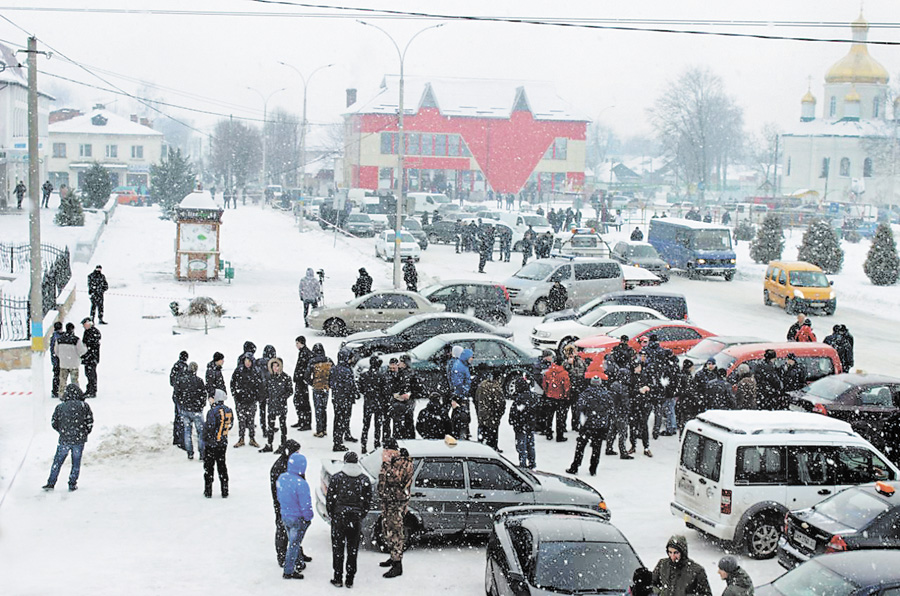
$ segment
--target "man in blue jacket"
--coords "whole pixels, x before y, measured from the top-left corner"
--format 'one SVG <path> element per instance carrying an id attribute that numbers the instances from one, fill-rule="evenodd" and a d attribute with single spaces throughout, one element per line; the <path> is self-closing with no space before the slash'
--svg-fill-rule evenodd
<path id="1" fill-rule="evenodd" d="M 458 361 L 454 362 L 453 366 L 450 372 L 451 402 L 451 422 L 454 437 L 460 440 L 466 440 L 470 437 L 469 424 L 471 418 L 469 405 L 470 399 L 471 376 L 470 365 L 474 354 L 471 349 L 467 348 L 462 350 Z"/>
<path id="2" fill-rule="evenodd" d="M 70 384 L 66 387 L 60 403 L 56 407 L 52 416 L 52 426 L 59 434 L 59 442 L 48 480 L 43 489 L 48 491 L 54 489 L 61 468 L 70 450 L 72 454 L 72 466 L 69 478 L 69 491 L 76 491 L 84 445 L 93 427 L 93 417 L 91 408 L 84 400 L 84 396 L 77 384 Z"/>
<path id="3" fill-rule="evenodd" d="M 303 579 L 303 575 L 296 570 L 305 568 L 305 562 L 298 563 L 302 541 L 313 517 L 310 488 L 305 478 L 307 459 L 303 454 L 296 452 L 291 455 L 288 462 L 287 472 L 280 475 L 276 483 L 277 495 L 280 507 L 282 521 L 287 531 L 289 542 L 283 569 L 283 579 Z"/>

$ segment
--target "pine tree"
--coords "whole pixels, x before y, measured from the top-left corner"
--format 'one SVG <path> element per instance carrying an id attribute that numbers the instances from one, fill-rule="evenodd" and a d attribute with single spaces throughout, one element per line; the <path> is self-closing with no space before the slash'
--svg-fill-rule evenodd
<path id="1" fill-rule="evenodd" d="M 83 202 L 86 207 L 99 209 L 103 207 L 109 199 L 113 186 L 110 176 L 110 172 L 96 161 L 85 173 L 82 186 L 82 190 Z"/>
<path id="2" fill-rule="evenodd" d="M 866 259 L 863 266 L 865 273 L 874 285 L 894 285 L 900 276 L 900 257 L 898 253 L 896 243 L 890 225 L 883 223 L 878 226 Z"/>
<path id="3" fill-rule="evenodd" d="M 774 213 L 770 213 L 765 217 L 760 226 L 756 237 L 752 240 L 750 248 L 750 255 L 756 263 L 768 263 L 769 261 L 781 259 L 784 247 L 784 236 L 782 224 L 780 216 Z"/>
<path id="4" fill-rule="evenodd" d="M 66 189 L 66 193 L 62 193 L 60 206 L 54 218 L 54 223 L 59 226 L 84 226 L 84 214 L 80 200 L 73 191 Z"/>
<path id="5" fill-rule="evenodd" d="M 819 266 L 824 272 L 832 274 L 840 271 L 843 264 L 844 252 L 840 247 L 838 237 L 829 223 L 822 220 L 815 220 L 810 225 L 803 237 L 802 243 L 798 251 L 798 259 Z"/>
<path id="6" fill-rule="evenodd" d="M 173 214 L 176 206 L 189 194 L 193 191 L 196 177 L 191 164 L 186 156 L 182 156 L 180 149 L 169 148 L 167 156 L 158 163 L 150 165 L 151 181 L 151 195 L 159 201 L 164 213 L 169 216 Z"/>

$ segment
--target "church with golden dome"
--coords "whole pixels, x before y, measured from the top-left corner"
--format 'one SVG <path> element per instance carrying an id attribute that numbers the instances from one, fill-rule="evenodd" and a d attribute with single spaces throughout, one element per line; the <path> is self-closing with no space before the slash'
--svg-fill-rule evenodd
<path id="1" fill-rule="evenodd" d="M 822 202 L 853 202 L 879 204 L 900 203 L 900 183 L 894 189 L 894 180 L 900 173 L 900 150 L 896 148 L 900 121 L 900 96 L 890 106 L 889 77 L 888 70 L 870 55 L 867 43 L 869 25 L 861 14 L 851 25 L 852 43 L 847 54 L 831 66 L 825 76 L 824 94 L 821 109 L 810 88 L 801 99 L 801 119 L 782 132 L 781 185 L 783 194 L 815 196 Z"/>

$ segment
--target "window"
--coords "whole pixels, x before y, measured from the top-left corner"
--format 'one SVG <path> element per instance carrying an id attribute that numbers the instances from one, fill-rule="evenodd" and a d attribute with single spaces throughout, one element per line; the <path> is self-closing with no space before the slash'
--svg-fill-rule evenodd
<path id="1" fill-rule="evenodd" d="M 500 345 L 496 341 L 483 340 L 479 340 L 474 342 L 473 350 L 476 361 L 482 362 L 503 360 L 505 357 Z"/>
<path id="2" fill-rule="evenodd" d="M 778 446 L 750 446 L 738 448 L 736 460 L 735 484 L 744 485 L 783 484 L 786 479 L 784 456 L 784 447 Z"/>
<path id="3" fill-rule="evenodd" d="M 829 174 L 830 164 L 830 158 L 822 158 L 822 165 L 819 177 L 822 178 L 827 178 Z"/>
<path id="4" fill-rule="evenodd" d="M 394 153 L 395 140 L 396 136 L 394 133 L 382 132 L 380 136 L 380 150 L 381 154 L 390 154 Z"/>
<path id="5" fill-rule="evenodd" d="M 626 321 L 626 312 L 613 312 L 598 320 L 593 326 L 598 327 L 619 327 L 630 321 Z"/>
<path id="6" fill-rule="evenodd" d="M 117 145 L 107 145 L 105 149 L 106 149 L 106 158 L 117 158 L 118 156 Z"/>
<path id="7" fill-rule="evenodd" d="M 873 173 L 873 164 L 872 159 L 867 157 L 864 160 L 863 177 L 872 177 Z"/>
<path id="8" fill-rule="evenodd" d="M 79 157 L 92 157 L 92 144 L 79 144 Z"/>
<path id="9" fill-rule="evenodd" d="M 420 133 L 406 133 L 406 153 L 409 155 L 420 155 Z"/>
<path id="10" fill-rule="evenodd" d="M 690 430 L 686 435 L 682 446 L 681 459 L 681 465 L 687 469 L 705 478 L 718 482 L 720 477 L 720 472 L 722 449 L 722 443 L 702 436 Z"/>
<path id="11" fill-rule="evenodd" d="M 790 177 L 791 173 L 791 159 L 792 158 L 788 157 L 786 165 L 786 170 L 785 175 Z"/>
<path id="12" fill-rule="evenodd" d="M 567 280 L 571 277 L 571 265 L 565 265 L 558 268 L 548 280 L 551 283 L 558 281 L 562 281 Z"/>
<path id="13" fill-rule="evenodd" d="M 567 143 L 568 139 L 564 137 L 558 137 L 552 142 L 544 154 L 543 159 L 552 160 L 563 160 L 567 159 Z"/>
<path id="14" fill-rule="evenodd" d="M 52 157 L 57 158 L 66 158 L 66 143 L 52 143 Z"/>
<path id="15" fill-rule="evenodd" d="M 414 483 L 417 488 L 450 489 L 465 489 L 462 461 L 438 460 L 426 460 L 422 465 L 417 475 Z"/>
<path id="16" fill-rule="evenodd" d="M 460 148 L 461 142 L 460 144 L 461 138 L 457 135 L 449 135 L 447 139 L 448 143 L 448 156 L 460 156 L 461 153 Z"/>
<path id="17" fill-rule="evenodd" d="M 389 309 L 406 309 L 413 310 L 417 309 L 417 305 L 414 299 L 408 296 L 401 295 L 385 294 L 383 297 L 383 304 L 382 308 Z"/>
<path id="18" fill-rule="evenodd" d="M 448 135 L 434 135 L 434 155 L 439 156 L 447 156 Z"/>
<path id="19" fill-rule="evenodd" d="M 476 490 L 519 491 L 526 487 L 521 479 L 514 475 L 510 470 L 496 462 L 486 461 L 469 461 L 468 464 L 470 488 Z"/>
<path id="20" fill-rule="evenodd" d="M 850 175 L 850 162 L 849 158 L 845 157 L 841 159 L 840 164 L 839 171 L 839 175 L 846 177 Z"/>
<path id="21" fill-rule="evenodd" d="M 859 395 L 860 405 L 864 405 L 884 407 L 889 407 L 893 406 L 893 401 L 891 391 L 888 386 L 870 386 L 865 388 Z"/>
<path id="22" fill-rule="evenodd" d="M 778 284 L 780 285 L 784 285 L 787 283 L 787 279 L 786 272 L 783 270 L 779 270 L 778 275 Z"/>
<path id="23" fill-rule="evenodd" d="M 876 97 L 873 101 L 873 118 L 878 118 L 880 115 L 880 98 Z"/>
<path id="24" fill-rule="evenodd" d="M 618 277 L 621 270 L 618 264 L 614 263 L 579 263 L 575 265 L 575 280 L 613 279 Z"/>
<path id="25" fill-rule="evenodd" d="M 428 134 L 421 134 L 421 155 L 427 156 L 431 156 L 433 154 L 434 144 L 434 135 Z"/>
<path id="26" fill-rule="evenodd" d="M 833 118 L 836 114 L 836 97 L 832 96 L 829 101 L 829 116 Z"/>
<path id="27" fill-rule="evenodd" d="M 361 307 L 364 309 L 368 309 L 372 310 L 376 309 L 383 308 L 384 299 L 384 295 L 374 295 L 362 303 Z"/>
<path id="28" fill-rule="evenodd" d="M 815 446 L 803 446 L 799 447 L 790 447 L 788 455 L 788 485 L 810 486 L 834 484 L 835 479 L 834 460 L 834 454 L 832 448 Z"/>
<path id="29" fill-rule="evenodd" d="M 797 363 L 805 368 L 807 375 L 807 381 L 810 382 L 817 379 L 834 374 L 834 364 L 830 357 L 824 356 L 819 357 L 805 356 L 800 356 Z"/>
<path id="30" fill-rule="evenodd" d="M 861 447 L 844 447 L 837 451 L 837 485 L 854 485 L 883 480 L 893 480 L 893 474 L 886 463 L 877 455 L 868 449 Z"/>
<path id="31" fill-rule="evenodd" d="M 131 157 L 134 159 L 143 159 L 143 146 L 139 145 L 135 145 L 131 147 Z"/>
<path id="32" fill-rule="evenodd" d="M 700 339 L 699 333 L 692 329 L 684 327 L 671 327 L 657 330 L 661 341 L 695 341 Z M 664 340 L 663 337 L 667 338 Z"/>

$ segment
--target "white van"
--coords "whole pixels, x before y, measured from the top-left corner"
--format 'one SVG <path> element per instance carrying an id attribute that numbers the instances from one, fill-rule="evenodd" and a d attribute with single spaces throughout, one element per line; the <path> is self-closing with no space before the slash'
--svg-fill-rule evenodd
<path id="1" fill-rule="evenodd" d="M 428 213 L 432 215 L 437 211 L 441 205 L 450 204 L 450 199 L 443 194 L 422 192 L 414 192 L 406 194 L 407 204 L 406 210 L 408 214 L 417 214 Z"/>
<path id="2" fill-rule="evenodd" d="M 516 311 L 543 316 L 549 312 L 549 304 L 548 297 L 550 289 L 557 280 L 567 289 L 568 298 L 567 307 L 575 308 L 605 293 L 624 289 L 624 277 L 620 264 L 610 259 L 578 257 L 556 257 L 558 258 L 540 259 L 530 262 L 503 283 L 509 293 L 511 306 Z"/>
<path id="3" fill-rule="evenodd" d="M 852 430 L 848 423 L 819 414 L 784 411 L 736 411 L 710 410 L 688 422 L 683 433 L 679 462 L 675 477 L 674 498 L 669 509 L 677 517 L 682 517 L 688 527 L 745 547 L 752 558 L 774 557 L 786 513 L 790 510 L 806 508 L 851 485 L 880 480 L 897 480 L 900 472 L 885 456 Z"/>

